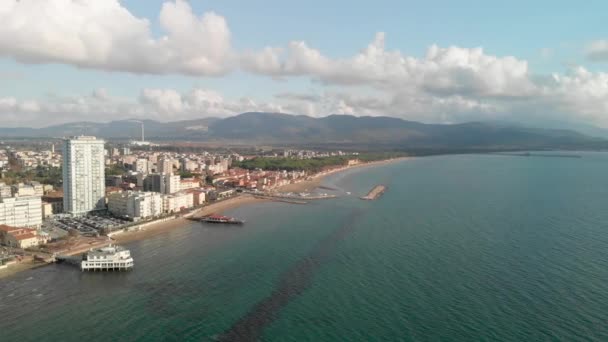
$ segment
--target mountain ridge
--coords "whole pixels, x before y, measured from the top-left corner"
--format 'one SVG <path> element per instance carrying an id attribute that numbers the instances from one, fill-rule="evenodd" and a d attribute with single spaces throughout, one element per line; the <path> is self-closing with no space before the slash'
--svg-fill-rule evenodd
<path id="1" fill-rule="evenodd" d="M 277 144 L 316 144 L 377 145 L 443 148 L 447 147 L 468 148 L 486 148 L 490 147 L 513 148 L 574 148 L 578 146 L 595 146 L 607 140 L 590 137 L 572 130 L 562 129 L 547 129 L 495 123 L 471 122 L 452 124 L 428 124 L 385 116 L 357 116 L 341 114 L 334 114 L 319 118 L 302 115 L 295 115 L 279 113 L 247 112 L 235 116 L 224 118 L 209 117 L 197 119 L 166 122 L 151 120 L 144 120 L 146 137 L 152 140 L 173 140 L 241 142 Z M 27 138 L 40 137 L 57 138 L 76 135 L 93 135 L 108 139 L 139 139 L 141 135 L 140 124 L 134 120 L 128 119 L 99 123 L 84 121 L 49 126 L 42 128 L 0 128 L 0 137 L 6 138 L 15 137 Z"/>

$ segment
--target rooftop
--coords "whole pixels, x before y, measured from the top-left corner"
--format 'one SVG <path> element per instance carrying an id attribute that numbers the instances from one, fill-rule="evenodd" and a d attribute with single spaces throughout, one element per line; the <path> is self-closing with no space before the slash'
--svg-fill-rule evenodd
<path id="1" fill-rule="evenodd" d="M 0 231 L 8 232 L 9 233 L 20 229 L 22 228 L 18 228 L 5 225 L 0 225 Z"/>

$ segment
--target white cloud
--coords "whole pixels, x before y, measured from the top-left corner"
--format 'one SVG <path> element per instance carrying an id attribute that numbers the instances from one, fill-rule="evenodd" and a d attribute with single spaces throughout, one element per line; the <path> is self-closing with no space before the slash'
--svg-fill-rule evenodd
<path id="1" fill-rule="evenodd" d="M 608 40 L 597 40 L 588 45 L 586 49 L 586 54 L 589 59 L 593 61 L 608 61 Z"/>
<path id="2" fill-rule="evenodd" d="M 286 49 L 268 47 L 258 53 L 247 53 L 242 58 L 242 67 L 251 72 L 273 76 L 309 76 L 328 84 L 345 85 L 370 85 L 380 89 L 411 88 L 425 89 L 430 92 L 441 94 L 473 94 L 483 96 L 517 96 L 530 94 L 535 91 L 534 85 L 529 79 L 528 62 L 511 57 L 498 57 L 485 54 L 482 48 L 471 49 L 456 47 L 442 48 L 432 44 L 424 58 L 416 58 L 405 55 L 398 51 L 386 51 L 384 33 L 377 33 L 375 39 L 364 49 L 352 57 L 343 59 L 332 59 L 323 55 L 320 51 L 309 47 L 305 42 L 297 41 L 291 42 Z"/>
<path id="3" fill-rule="evenodd" d="M 160 24 L 164 34 L 159 38 L 153 37 L 148 19 L 134 17 L 118 0 L 18 0 L 0 0 L 0 54 L 25 63 L 40 63 L 53 62 L 69 64 L 80 67 L 153 74 L 176 73 L 196 75 L 221 75 L 230 70 L 232 62 L 232 53 L 230 45 L 230 32 L 224 18 L 214 13 L 206 13 L 199 17 L 194 14 L 188 2 L 181 0 L 164 3 L 160 13 Z"/>
<path id="4" fill-rule="evenodd" d="M 0 113 L 4 123 L 37 125 L 80 120 L 108 120 L 129 117 L 143 117 L 166 121 L 209 116 L 226 116 L 248 111 L 283 112 L 316 116 L 331 114 L 386 115 L 427 122 L 459 122 L 471 120 L 505 119 L 525 122 L 530 115 L 562 120 L 577 120 L 608 127 L 608 73 L 589 71 L 581 67 L 551 75 L 534 75 L 526 61 L 512 56 L 496 56 L 478 48 L 430 46 L 424 56 L 417 57 L 386 48 L 384 32 L 378 33 L 366 47 L 349 57 L 333 58 L 301 41 L 292 41 L 284 46 L 237 52 L 231 48 L 231 34 L 225 18 L 212 12 L 196 15 L 186 0 L 164 1 L 159 14 L 160 35 L 153 34 L 149 20 L 135 16 L 117 0 L 0 0 L 0 55 L 25 63 L 61 63 L 85 68 L 153 74 L 181 74 L 195 76 L 219 76 L 237 68 L 254 74 L 287 80 L 301 76 L 321 83 L 314 85 L 314 93 L 281 93 L 271 101 L 259 101 L 249 98 L 228 99 L 213 90 L 197 88 L 187 92 L 170 89 L 143 89 L 137 99 L 125 99 L 112 96 L 105 88 L 96 89 L 88 95 L 24 100 L 0 95 Z M 608 61 L 608 41 L 600 40 L 587 46 L 587 58 L 598 61 Z M 547 58 L 553 52 L 544 48 L 540 53 Z"/>

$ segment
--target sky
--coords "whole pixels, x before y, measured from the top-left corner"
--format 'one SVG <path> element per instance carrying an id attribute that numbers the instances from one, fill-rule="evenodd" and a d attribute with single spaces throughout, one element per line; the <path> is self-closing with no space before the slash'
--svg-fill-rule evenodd
<path id="1" fill-rule="evenodd" d="M 380 0 L 372 1 L 312 0 L 304 2 L 269 0 L 264 1 L 206 0 L 0 0 L 0 127 L 39 127 L 75 121 L 107 121 L 131 118 L 170 121 L 216 116 L 225 117 L 248 111 L 261 111 L 322 116 L 332 114 L 383 115 L 430 123 L 454 123 L 470 121 L 516 122 L 531 125 L 589 125 L 608 128 L 608 25 L 604 24 L 608 6 L 606 1 L 588 1 L 583 4 L 570 1 L 398 1 Z"/>

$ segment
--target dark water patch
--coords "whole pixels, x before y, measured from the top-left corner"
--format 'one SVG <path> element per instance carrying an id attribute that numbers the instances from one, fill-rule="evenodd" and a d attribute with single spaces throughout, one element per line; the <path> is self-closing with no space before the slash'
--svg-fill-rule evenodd
<path id="1" fill-rule="evenodd" d="M 265 328 L 278 318 L 279 312 L 291 301 L 300 295 L 310 287 L 316 270 L 330 257 L 332 252 L 342 240 L 352 233 L 358 218 L 363 214 L 363 209 L 354 209 L 346 222 L 317 244 L 308 255 L 304 257 L 291 268 L 281 275 L 276 288 L 272 293 L 257 304 L 217 340 L 222 341 L 258 341 Z"/>

